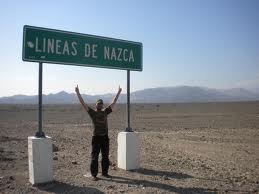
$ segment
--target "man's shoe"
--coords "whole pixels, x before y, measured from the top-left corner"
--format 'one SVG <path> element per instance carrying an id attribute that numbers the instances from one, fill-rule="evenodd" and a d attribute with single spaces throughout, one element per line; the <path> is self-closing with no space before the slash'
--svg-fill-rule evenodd
<path id="1" fill-rule="evenodd" d="M 102 174 L 103 177 L 107 178 L 111 178 L 113 177 L 108 174 Z"/>
<path id="2" fill-rule="evenodd" d="M 91 177 L 92 181 L 97 181 L 99 179 L 95 176 L 93 176 Z"/>

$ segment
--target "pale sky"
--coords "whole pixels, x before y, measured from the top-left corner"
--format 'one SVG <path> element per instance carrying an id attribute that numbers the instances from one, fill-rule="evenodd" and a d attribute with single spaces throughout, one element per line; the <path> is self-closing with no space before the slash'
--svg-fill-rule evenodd
<path id="1" fill-rule="evenodd" d="M 43 1 L 31 0 L 11 0 L 7 1 L 3 0 L 0 4 L 0 22 L 1 26 L 0 47 L 0 69 L 1 75 L 0 96 L 8 96 L 16 94 L 24 94 L 28 95 L 37 94 L 38 90 L 38 62 L 22 62 L 22 49 L 23 25 L 29 25 L 95 35 L 135 41 L 143 43 L 143 72 L 131 72 L 131 90 L 134 91 L 146 88 L 184 85 L 217 88 L 232 88 L 237 87 L 252 88 L 259 87 L 259 0 L 197 0 L 123 1 L 115 0 L 105 1 L 71 1 L 65 0 L 61 1 L 47 0 Z M 116 93 L 119 83 L 126 93 L 126 71 L 118 70 L 50 64 L 43 64 L 43 94 L 54 93 L 61 91 L 74 92 L 74 86 L 78 83 L 82 93 L 90 94 Z"/>

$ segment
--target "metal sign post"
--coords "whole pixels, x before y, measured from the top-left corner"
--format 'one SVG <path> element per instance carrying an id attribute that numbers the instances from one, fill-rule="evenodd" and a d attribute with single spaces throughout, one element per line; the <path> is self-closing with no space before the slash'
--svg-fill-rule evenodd
<path id="1" fill-rule="evenodd" d="M 133 132 L 132 128 L 130 126 L 130 70 L 127 70 L 127 125 L 126 132 Z"/>
<path id="2" fill-rule="evenodd" d="M 43 131 L 42 130 L 42 62 L 39 62 L 39 78 L 38 95 L 38 130 L 35 135 L 36 137 L 41 138 L 45 138 L 45 135 Z"/>

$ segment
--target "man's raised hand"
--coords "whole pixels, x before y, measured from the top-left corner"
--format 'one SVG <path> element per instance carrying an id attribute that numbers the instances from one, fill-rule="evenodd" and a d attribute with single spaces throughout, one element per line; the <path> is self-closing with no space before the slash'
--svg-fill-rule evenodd
<path id="1" fill-rule="evenodd" d="M 122 90 L 122 89 L 119 84 L 118 92 L 121 92 Z"/>
<path id="2" fill-rule="evenodd" d="M 88 106 L 84 101 L 79 91 L 79 89 L 78 84 L 75 88 L 75 90 L 77 94 L 79 100 L 84 109 L 87 111 L 89 110 Z"/>
<path id="3" fill-rule="evenodd" d="M 79 91 L 78 84 L 75 88 L 75 92 L 78 93 L 79 93 Z"/>

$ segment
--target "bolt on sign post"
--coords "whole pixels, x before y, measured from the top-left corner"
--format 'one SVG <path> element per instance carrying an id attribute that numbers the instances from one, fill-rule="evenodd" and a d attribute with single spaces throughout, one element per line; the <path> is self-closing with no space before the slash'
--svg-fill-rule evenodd
<path id="1" fill-rule="evenodd" d="M 132 131 L 130 125 L 130 71 L 143 71 L 143 50 L 142 43 L 117 39 L 84 34 L 64 31 L 44 28 L 25 25 L 23 31 L 23 53 L 22 55 L 23 61 L 38 62 L 39 64 L 39 128 L 36 134 L 37 137 L 45 137 L 45 136 L 42 130 L 42 69 L 43 63 L 50 63 L 68 65 L 84 66 L 115 69 L 127 70 L 127 126 L 126 131 Z"/>

